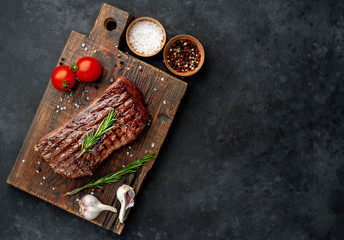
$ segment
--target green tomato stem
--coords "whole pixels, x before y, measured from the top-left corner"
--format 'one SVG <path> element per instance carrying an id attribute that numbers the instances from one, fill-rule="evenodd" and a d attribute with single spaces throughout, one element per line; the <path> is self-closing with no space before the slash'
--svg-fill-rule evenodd
<path id="1" fill-rule="evenodd" d="M 77 64 L 78 63 L 75 63 L 71 65 L 70 69 L 74 70 L 72 71 L 75 72 L 80 69 L 78 68 Z"/>

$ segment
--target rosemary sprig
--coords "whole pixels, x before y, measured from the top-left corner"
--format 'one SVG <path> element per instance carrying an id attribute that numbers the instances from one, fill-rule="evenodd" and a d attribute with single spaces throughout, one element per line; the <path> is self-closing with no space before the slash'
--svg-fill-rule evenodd
<path id="1" fill-rule="evenodd" d="M 83 141 L 80 154 L 79 153 L 79 157 L 85 153 L 87 151 L 91 151 L 93 150 L 88 150 L 99 141 L 101 136 L 114 127 L 115 126 L 111 126 L 115 121 L 119 121 L 118 120 L 116 117 L 117 113 L 112 109 L 109 113 L 106 119 L 104 118 L 98 128 L 96 132 L 95 133 L 95 129 L 93 129 L 92 133 L 86 133 L 84 138 Z"/>
<path id="2" fill-rule="evenodd" d="M 145 156 L 140 159 L 138 159 L 124 167 L 120 170 L 115 173 L 109 173 L 108 175 L 101 177 L 98 179 L 94 180 L 87 184 L 79 188 L 77 188 L 71 191 L 64 194 L 64 196 L 73 195 L 85 189 L 95 187 L 103 189 L 103 184 L 108 184 L 112 183 L 117 182 L 126 174 L 135 173 L 137 169 L 143 165 L 144 165 L 144 163 L 149 161 L 155 158 L 155 154 L 150 154 Z"/>

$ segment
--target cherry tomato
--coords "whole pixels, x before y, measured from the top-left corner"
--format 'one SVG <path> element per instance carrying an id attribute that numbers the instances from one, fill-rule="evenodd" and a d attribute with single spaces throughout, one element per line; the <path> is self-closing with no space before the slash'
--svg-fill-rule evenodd
<path id="1" fill-rule="evenodd" d="M 97 59 L 92 57 L 87 56 L 79 59 L 75 65 L 74 63 L 71 67 L 75 72 L 78 78 L 82 81 L 87 82 L 91 82 L 97 80 L 101 75 L 102 71 L 102 67 L 100 63 Z"/>
<path id="2" fill-rule="evenodd" d="M 72 69 L 68 68 L 70 67 L 65 65 L 61 65 L 57 67 L 56 67 L 52 73 L 51 78 L 52 83 L 55 88 L 61 91 L 66 91 L 70 89 L 74 86 L 76 82 L 76 78 L 75 74 Z"/>

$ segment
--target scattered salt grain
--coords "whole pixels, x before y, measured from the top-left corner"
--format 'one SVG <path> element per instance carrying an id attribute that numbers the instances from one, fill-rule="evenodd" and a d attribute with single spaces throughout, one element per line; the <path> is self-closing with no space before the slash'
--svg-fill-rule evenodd
<path id="1" fill-rule="evenodd" d="M 86 100 L 89 100 L 89 97 L 86 97 Z"/>
<path id="2" fill-rule="evenodd" d="M 87 47 L 83 50 L 87 51 L 89 49 Z"/>
<path id="3" fill-rule="evenodd" d="M 130 157 L 133 157 L 133 154 L 131 154 Z"/>
<path id="4" fill-rule="evenodd" d="M 108 81 L 111 83 L 115 82 L 114 81 L 114 79 L 112 78 Z"/>
<path id="5" fill-rule="evenodd" d="M 57 108 L 59 108 L 59 105 L 57 105 Z"/>
<path id="6" fill-rule="evenodd" d="M 164 81 L 164 77 L 163 78 L 162 76 L 161 81 Z"/>
<path id="7" fill-rule="evenodd" d="M 123 169 L 125 166 L 126 165 L 122 165 Z"/>
<path id="8" fill-rule="evenodd" d="M 95 53 L 98 51 L 96 50 L 92 51 Z"/>
<path id="9" fill-rule="evenodd" d="M 52 190 L 55 190 L 55 187 L 52 187 Z"/>
<path id="10" fill-rule="evenodd" d="M 94 192 L 93 191 L 89 194 L 94 195 Z"/>
<path id="11" fill-rule="evenodd" d="M 84 48 L 86 46 L 85 43 L 82 43 L 81 47 L 82 46 Z"/>
<path id="12" fill-rule="evenodd" d="M 147 126 L 150 126 L 150 123 L 147 123 Z"/>
<path id="13" fill-rule="evenodd" d="M 163 104 L 166 104 L 166 101 L 164 99 Z"/>
<path id="14" fill-rule="evenodd" d="M 152 90 L 156 91 L 156 88 L 155 88 Z"/>
<path id="15" fill-rule="evenodd" d="M 118 47 L 116 44 L 115 48 L 119 48 Z"/>
<path id="16" fill-rule="evenodd" d="M 40 186 L 41 185 L 44 183 L 40 182 Z"/>
<path id="17" fill-rule="evenodd" d="M 152 143 L 151 147 L 154 148 L 154 143 Z"/>
<path id="18" fill-rule="evenodd" d="M 128 151 L 127 153 L 128 157 L 130 153 Z"/>
<path id="19" fill-rule="evenodd" d="M 64 101 L 63 100 L 63 98 L 60 98 L 60 102 Z"/>
<path id="20" fill-rule="evenodd" d="M 60 111 L 56 110 L 56 114 L 57 113 Z"/>
<path id="21" fill-rule="evenodd" d="M 39 170 L 36 170 L 36 173 L 39 173 Z"/>
<path id="22" fill-rule="evenodd" d="M 148 55 L 154 54 L 155 52 L 159 51 L 163 43 L 164 35 L 164 34 L 161 28 L 155 23 L 151 21 L 139 21 L 133 25 L 129 32 L 129 43 L 133 49 L 139 53 L 143 54 Z"/>
<path id="23" fill-rule="evenodd" d="M 131 149 L 131 146 L 129 146 L 129 149 Z"/>
<path id="24" fill-rule="evenodd" d="M 145 153 L 147 153 L 147 150 L 145 150 Z"/>
<path id="25" fill-rule="evenodd" d="M 43 178 L 43 180 L 47 179 L 44 177 L 46 176 L 41 177 Z"/>
<path id="26" fill-rule="evenodd" d="M 74 201 L 79 202 L 81 200 L 78 198 Z"/>
<path id="27" fill-rule="evenodd" d="M 37 165 L 40 165 L 40 161 L 36 162 L 39 164 Z"/>

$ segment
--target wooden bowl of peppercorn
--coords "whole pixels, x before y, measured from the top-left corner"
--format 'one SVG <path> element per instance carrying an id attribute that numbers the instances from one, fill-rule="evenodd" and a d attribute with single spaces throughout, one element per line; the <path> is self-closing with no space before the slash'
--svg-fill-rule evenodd
<path id="1" fill-rule="evenodd" d="M 166 67 L 173 73 L 176 75 L 184 77 L 193 75 L 199 71 L 203 64 L 205 59 L 205 53 L 202 44 L 195 38 L 189 35 L 178 35 L 171 39 L 166 45 L 164 49 L 163 56 Z"/>

